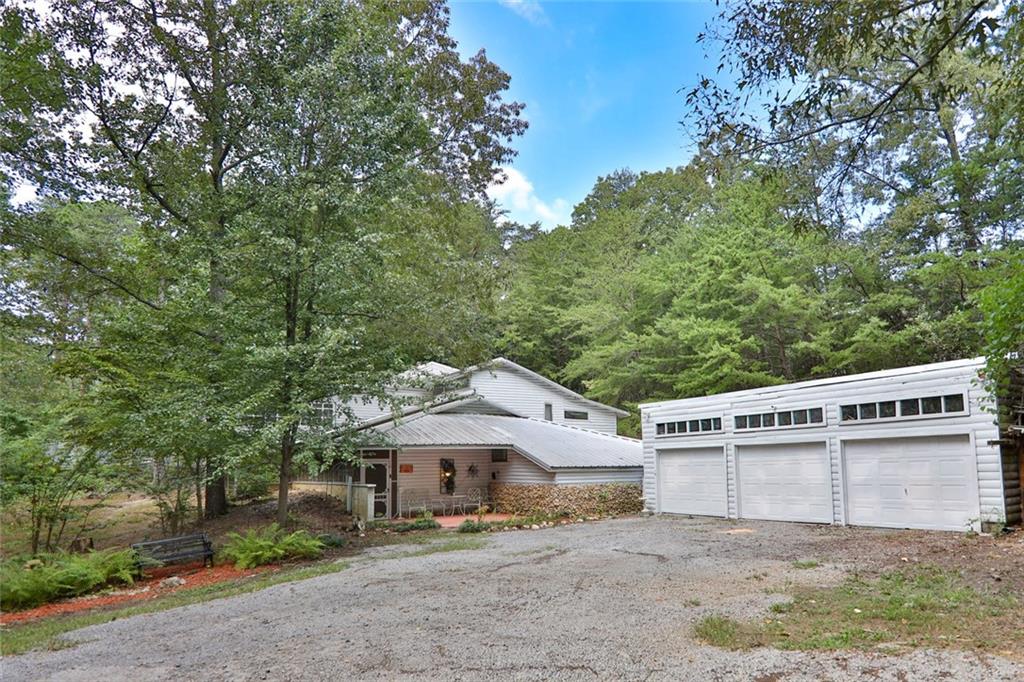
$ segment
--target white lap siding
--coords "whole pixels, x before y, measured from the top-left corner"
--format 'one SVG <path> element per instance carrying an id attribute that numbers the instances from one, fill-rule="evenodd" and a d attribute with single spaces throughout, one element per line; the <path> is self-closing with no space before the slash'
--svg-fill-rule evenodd
<path id="1" fill-rule="evenodd" d="M 984 360 L 975 359 L 751 390 L 711 396 L 641 405 L 644 466 L 644 494 L 648 510 L 657 510 L 656 451 L 687 447 L 705 446 L 725 447 L 728 516 L 737 517 L 736 450 L 745 444 L 818 441 L 827 444 L 833 523 L 847 524 L 843 455 L 844 443 L 852 440 L 964 435 L 977 472 L 978 505 L 977 516 L 983 522 L 1000 523 L 1006 521 L 1006 497 L 1002 459 L 998 446 L 989 443 L 999 438 L 991 399 L 977 378 Z M 906 418 L 882 419 L 871 422 L 841 422 L 840 407 L 844 405 L 957 394 L 966 395 L 967 413 Z M 773 413 L 810 408 L 824 408 L 825 424 L 789 428 L 736 430 L 734 419 L 737 415 Z M 722 432 L 657 436 L 656 424 L 711 416 L 722 418 Z"/>
<path id="2" fill-rule="evenodd" d="M 551 404 L 552 421 L 611 434 L 617 433 L 617 415 L 613 411 L 590 402 L 575 399 L 568 393 L 548 387 L 513 370 L 501 367 L 493 367 L 477 371 L 470 378 L 470 384 L 486 401 L 520 416 L 541 419 L 545 419 L 545 404 Z M 587 420 L 565 419 L 565 410 L 587 413 Z"/>
<path id="3" fill-rule="evenodd" d="M 431 495 L 441 495 L 440 460 L 445 458 L 454 460 L 456 469 L 455 484 L 455 494 L 462 494 L 473 488 L 479 488 L 484 492 L 492 480 L 499 483 L 554 483 L 554 475 L 528 460 L 520 454 L 510 450 L 507 454 L 508 462 L 492 462 L 491 449 L 469 448 L 407 448 L 400 451 L 398 457 L 399 467 L 398 478 L 399 490 L 413 490 Z M 401 464 L 412 465 L 413 472 L 401 473 Z M 476 477 L 472 476 L 469 471 L 471 465 L 476 465 Z"/>

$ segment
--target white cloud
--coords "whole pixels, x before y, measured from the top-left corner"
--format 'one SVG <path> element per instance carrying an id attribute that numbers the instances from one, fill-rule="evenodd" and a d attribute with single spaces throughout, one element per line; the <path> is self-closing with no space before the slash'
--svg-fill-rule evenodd
<path id="1" fill-rule="evenodd" d="M 499 0 L 499 3 L 525 19 L 532 24 L 539 26 L 549 26 L 550 22 L 543 8 L 538 0 Z"/>
<path id="2" fill-rule="evenodd" d="M 505 182 L 491 184 L 487 190 L 488 196 L 508 211 L 508 219 L 525 224 L 529 224 L 538 221 L 548 230 L 560 225 L 566 225 L 570 223 L 571 209 L 570 203 L 561 197 L 547 203 L 537 196 L 533 185 L 523 173 L 511 167 L 504 167 Z"/>

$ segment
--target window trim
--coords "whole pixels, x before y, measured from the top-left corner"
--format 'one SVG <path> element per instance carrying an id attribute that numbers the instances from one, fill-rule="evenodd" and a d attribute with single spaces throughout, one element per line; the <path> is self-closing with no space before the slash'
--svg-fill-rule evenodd
<path id="1" fill-rule="evenodd" d="M 545 402 L 543 407 L 544 411 L 544 419 L 547 421 L 554 421 L 553 416 L 553 407 L 552 403 Z"/>
<path id="2" fill-rule="evenodd" d="M 733 434 L 741 434 L 780 431 L 786 431 L 795 429 L 818 428 L 829 426 L 828 412 L 824 405 L 810 405 L 812 406 L 765 410 L 758 412 L 751 412 L 745 411 L 741 414 L 737 413 L 732 414 Z M 799 424 L 792 420 L 787 424 L 779 424 L 778 415 L 782 413 L 792 413 L 802 411 L 807 413 L 808 422 Z M 748 419 L 753 415 L 758 416 L 762 426 L 738 428 L 734 424 L 737 417 L 744 417 Z M 822 416 L 822 422 L 810 422 L 810 411 L 820 409 Z M 775 424 L 771 426 L 764 426 L 762 417 L 766 414 L 771 414 L 775 416 Z"/>
<path id="3" fill-rule="evenodd" d="M 571 421 L 589 421 L 589 411 L 577 410 L 563 409 L 563 419 Z M 583 415 L 581 416 L 569 416 L 571 415 Z"/>
<path id="4" fill-rule="evenodd" d="M 971 416 L 970 401 L 968 390 L 944 392 L 937 395 L 935 393 L 910 395 L 903 394 L 895 397 L 890 396 L 869 400 L 876 404 L 886 402 L 896 402 L 898 415 L 890 417 L 878 417 L 867 419 L 843 420 L 841 416 L 844 403 L 838 403 L 838 408 L 840 416 L 838 426 L 854 426 L 862 424 L 885 424 L 895 422 Z M 936 413 L 923 413 L 923 401 L 927 398 L 936 398 L 940 399 L 943 411 Z M 962 395 L 963 409 L 959 411 L 945 411 L 946 398 L 955 395 Z M 918 404 L 918 414 L 902 415 L 902 401 L 916 400 Z M 866 401 L 862 398 L 856 398 L 858 406 Z M 853 403 L 845 403 L 846 406 Z"/>

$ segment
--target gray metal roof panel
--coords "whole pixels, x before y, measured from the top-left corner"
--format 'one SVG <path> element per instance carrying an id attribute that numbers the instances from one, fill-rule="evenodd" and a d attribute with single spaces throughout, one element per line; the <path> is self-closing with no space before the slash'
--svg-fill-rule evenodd
<path id="1" fill-rule="evenodd" d="M 549 469 L 572 468 L 617 468 L 642 466 L 642 445 L 638 440 L 535 419 L 490 415 L 462 414 L 425 414 L 399 422 L 393 422 L 376 427 L 375 430 L 399 447 L 455 446 L 511 447 Z"/>

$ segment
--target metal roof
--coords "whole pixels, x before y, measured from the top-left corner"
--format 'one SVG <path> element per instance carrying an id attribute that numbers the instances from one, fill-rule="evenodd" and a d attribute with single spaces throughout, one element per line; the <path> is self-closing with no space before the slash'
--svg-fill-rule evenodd
<path id="1" fill-rule="evenodd" d="M 709 398 L 735 398 L 753 396 L 768 392 L 800 390 L 830 385 L 836 385 L 873 379 L 904 376 L 951 369 L 971 367 L 982 368 L 985 364 L 987 359 L 983 356 L 972 358 L 889 369 L 857 374 L 836 376 L 785 384 L 779 384 L 709 395 L 648 402 L 638 405 L 642 409 L 658 407 L 672 403 L 686 404 L 690 402 L 697 403 Z"/>
<path id="2" fill-rule="evenodd" d="M 422 414 L 399 423 L 393 422 L 375 427 L 374 430 L 399 447 L 449 447 L 456 446 L 505 447 L 514 449 L 546 469 L 609 468 L 642 467 L 642 444 L 638 440 L 536 419 L 491 415 L 463 414 Z"/>

